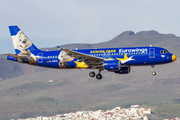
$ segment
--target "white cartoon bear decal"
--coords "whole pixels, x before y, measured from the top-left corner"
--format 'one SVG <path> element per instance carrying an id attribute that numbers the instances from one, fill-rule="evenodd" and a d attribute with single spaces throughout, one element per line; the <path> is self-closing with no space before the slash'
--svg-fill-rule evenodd
<path id="1" fill-rule="evenodd" d="M 36 64 L 36 57 L 32 54 L 30 50 L 27 49 L 32 46 L 32 43 L 26 36 L 22 31 L 19 31 L 16 36 L 12 36 L 12 38 L 13 44 L 15 49 L 20 50 L 20 53 L 17 55 L 28 57 L 29 64 Z"/>
<path id="2" fill-rule="evenodd" d="M 59 61 L 60 59 L 59 66 L 61 68 L 66 68 L 67 63 L 65 62 L 69 62 L 74 60 L 74 57 L 71 57 L 68 55 L 67 54 L 65 51 L 61 51 L 58 57 Z"/>
<path id="3" fill-rule="evenodd" d="M 32 43 L 25 35 L 22 31 L 19 31 L 17 35 L 13 37 L 15 38 L 13 40 L 14 48 L 20 50 L 21 52 L 26 51 L 26 49 L 30 47 L 32 44 Z"/>

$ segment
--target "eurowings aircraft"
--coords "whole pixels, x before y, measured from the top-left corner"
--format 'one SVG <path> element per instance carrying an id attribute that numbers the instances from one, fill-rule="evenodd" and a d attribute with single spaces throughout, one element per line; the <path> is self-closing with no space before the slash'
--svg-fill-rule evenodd
<path id="1" fill-rule="evenodd" d="M 110 48 L 90 49 L 86 49 L 72 50 L 64 48 L 59 48 L 58 50 L 54 51 L 43 51 L 37 48 L 28 38 L 18 27 L 19 26 L 9 26 L 9 28 L 14 47 L 15 51 L 16 54 L 5 54 L 7 55 L 7 59 L 10 60 L 22 63 L 46 67 L 64 69 L 80 69 L 82 68 L 87 69 L 91 69 L 90 73 L 89 74 L 90 77 L 95 77 L 99 80 L 102 78 L 101 71 L 105 70 L 116 73 L 117 74 L 126 74 L 130 73 L 130 70 L 131 66 L 147 66 L 147 65 L 151 66 L 152 70 L 152 75 L 155 76 L 156 74 L 154 67 L 156 65 L 164 64 L 168 63 L 173 62 L 176 60 L 176 56 L 174 54 L 170 53 L 166 49 L 158 47 L 138 47 L 116 48 Z M 94 71 L 94 69 L 98 69 L 99 73 L 96 75 Z"/>

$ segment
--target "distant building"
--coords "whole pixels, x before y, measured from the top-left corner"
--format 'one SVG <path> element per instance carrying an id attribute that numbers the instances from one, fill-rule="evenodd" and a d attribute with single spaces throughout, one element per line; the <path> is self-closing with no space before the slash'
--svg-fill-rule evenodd
<path id="1" fill-rule="evenodd" d="M 131 108 L 124 109 L 126 108 L 121 109 L 120 107 L 117 107 L 113 109 L 105 111 L 101 110 L 95 111 L 80 111 L 74 112 L 63 114 L 59 114 L 55 116 L 47 117 L 43 117 L 41 116 L 36 118 L 20 119 L 18 120 L 108 120 L 112 119 L 125 120 L 140 120 L 138 119 L 148 120 L 148 116 L 147 118 L 146 114 L 151 114 L 151 109 L 139 108 L 138 109 L 139 105 L 131 105 Z"/>
<path id="2" fill-rule="evenodd" d="M 138 105 L 131 105 L 131 108 L 138 108 L 140 106 Z"/>

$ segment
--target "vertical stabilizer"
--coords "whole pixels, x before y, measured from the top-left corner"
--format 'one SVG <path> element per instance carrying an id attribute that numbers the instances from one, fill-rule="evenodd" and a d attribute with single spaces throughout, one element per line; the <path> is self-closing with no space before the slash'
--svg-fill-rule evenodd
<path id="1" fill-rule="evenodd" d="M 9 26 L 9 28 L 11 36 L 15 51 L 17 55 L 19 54 L 28 53 L 26 52 L 31 53 L 35 52 L 40 51 L 28 38 L 18 27 L 19 26 Z"/>

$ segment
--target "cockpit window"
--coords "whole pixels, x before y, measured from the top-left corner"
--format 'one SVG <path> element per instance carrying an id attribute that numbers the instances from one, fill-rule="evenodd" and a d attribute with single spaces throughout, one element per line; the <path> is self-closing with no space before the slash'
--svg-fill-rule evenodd
<path id="1" fill-rule="evenodd" d="M 165 50 L 161 50 L 160 52 L 161 54 L 165 53 L 169 53 L 169 51 Z"/>

